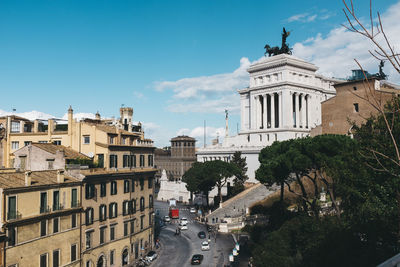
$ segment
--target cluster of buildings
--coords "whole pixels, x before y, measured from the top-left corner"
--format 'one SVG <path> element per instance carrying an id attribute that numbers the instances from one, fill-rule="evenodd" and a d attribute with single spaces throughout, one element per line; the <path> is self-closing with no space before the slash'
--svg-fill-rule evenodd
<path id="1" fill-rule="evenodd" d="M 36 120 L 32 121 L 16 116 L 0 117 L 0 177 L 0 266 L 14 267 L 29 266 L 83 266 L 87 267 L 118 266 L 127 266 L 136 262 L 152 248 L 154 243 L 154 179 L 156 171 L 154 167 L 154 148 L 152 140 L 145 139 L 141 125 L 133 125 L 132 120 L 133 112 L 132 108 L 120 108 L 120 120 L 102 119 L 97 112 L 95 119 L 85 119 L 78 121 L 73 118 L 73 111 L 71 107 L 68 111 L 68 124 L 52 119 L 45 121 Z"/>
<path id="2" fill-rule="evenodd" d="M 400 95 L 400 86 L 390 83 L 378 75 L 369 75 L 367 83 L 361 70 L 353 70 L 352 76 L 346 79 L 339 79 L 327 78 L 315 72 L 319 69 L 313 64 L 287 54 L 281 54 L 265 58 L 251 65 L 248 70 L 250 77 L 249 87 L 238 90 L 240 97 L 241 123 L 240 132 L 234 136 L 226 136 L 223 143 L 216 143 L 197 150 L 197 161 L 202 162 L 212 160 L 230 160 L 236 151 L 240 151 L 247 161 L 249 182 L 257 183 L 255 172 L 259 166 L 258 156 L 261 150 L 276 141 L 282 141 L 290 139 L 329 133 L 338 134 L 352 135 L 351 122 L 360 123 L 377 112 L 365 99 L 367 94 L 371 97 L 375 96 L 382 106 L 394 95 Z"/>

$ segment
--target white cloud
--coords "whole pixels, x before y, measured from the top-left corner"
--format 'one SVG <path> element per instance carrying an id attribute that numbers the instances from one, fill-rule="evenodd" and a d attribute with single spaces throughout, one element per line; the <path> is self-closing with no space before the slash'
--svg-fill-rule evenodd
<path id="1" fill-rule="evenodd" d="M 144 94 L 138 91 L 134 91 L 133 94 L 136 98 L 141 99 L 143 99 L 144 98 Z"/>
<path id="2" fill-rule="evenodd" d="M 95 119 L 95 114 L 93 113 L 73 113 L 73 118 L 79 121 L 86 118 L 93 119 Z M 68 120 L 68 113 L 65 113 L 62 118 L 62 119 L 67 120 Z"/>
<path id="3" fill-rule="evenodd" d="M 293 47 L 293 55 L 312 62 L 319 67 L 319 72 L 328 76 L 345 78 L 351 74 L 351 70 L 359 68 L 353 59 L 357 59 L 363 67 L 371 73 L 377 72 L 379 62 L 370 55 L 368 51 L 374 48 L 369 40 L 358 34 L 346 30 L 342 25 L 333 29 L 325 36 L 318 34 L 312 38 L 308 38 L 305 42 L 296 43 Z M 400 2 L 387 9 L 389 10 L 381 15 L 385 31 L 389 37 L 392 45 L 400 44 L 400 27 L 398 27 L 398 18 L 400 15 Z M 394 70 L 388 62 L 384 69 L 385 73 L 389 74 L 389 80 L 396 82 L 400 81 L 399 75 Z M 381 34 L 377 40 L 382 40 Z"/>
<path id="4" fill-rule="evenodd" d="M 290 17 L 286 20 L 287 22 L 302 21 L 308 16 L 308 13 L 304 13 L 300 14 L 297 14 Z"/>
<path id="5" fill-rule="evenodd" d="M 245 88 L 248 84 L 248 76 L 247 69 L 251 63 L 248 58 L 244 57 L 240 59 L 240 66 L 232 72 L 207 76 L 194 77 L 190 78 L 185 78 L 175 81 L 170 81 L 156 82 L 155 87 L 157 91 L 169 90 L 173 90 L 173 97 L 167 107 L 168 110 L 174 112 L 186 112 L 190 111 L 195 112 L 201 112 L 218 113 L 226 109 L 228 109 L 233 112 L 237 112 L 239 109 L 239 103 L 237 89 Z"/>
<path id="6" fill-rule="evenodd" d="M 0 116 L 14 115 L 18 116 L 31 120 L 39 119 L 42 120 L 47 120 L 51 118 L 55 118 L 55 116 L 41 112 L 34 110 L 32 111 L 19 113 L 15 112 L 10 112 L 2 110 L 0 110 Z"/>

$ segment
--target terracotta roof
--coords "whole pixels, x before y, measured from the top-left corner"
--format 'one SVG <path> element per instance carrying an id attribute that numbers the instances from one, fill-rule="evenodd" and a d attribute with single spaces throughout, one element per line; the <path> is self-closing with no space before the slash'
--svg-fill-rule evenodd
<path id="1" fill-rule="evenodd" d="M 56 154 L 57 151 L 64 151 L 65 157 L 67 159 L 71 159 L 82 158 L 91 159 L 85 155 L 74 150 L 70 148 L 66 147 L 62 145 L 57 145 L 50 143 L 32 143 L 31 145 L 48 152 L 52 154 Z"/>
<path id="2" fill-rule="evenodd" d="M 6 172 L 0 172 L 0 188 L 12 188 L 25 187 L 25 172 L 18 172 L 13 170 Z M 57 170 L 48 170 L 44 171 L 31 171 L 31 186 L 49 185 L 53 184 L 57 184 Z M 64 183 L 80 182 L 81 181 L 68 175 L 64 171 Z"/>

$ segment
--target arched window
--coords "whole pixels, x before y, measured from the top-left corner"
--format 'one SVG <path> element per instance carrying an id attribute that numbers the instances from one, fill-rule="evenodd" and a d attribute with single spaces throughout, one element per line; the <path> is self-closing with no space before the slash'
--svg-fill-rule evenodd
<path id="1" fill-rule="evenodd" d="M 128 249 L 124 249 L 122 255 L 122 266 L 128 265 L 129 261 L 129 254 Z"/>
<path id="2" fill-rule="evenodd" d="M 97 262 L 97 267 L 104 267 L 105 265 L 105 260 L 103 255 L 101 256 L 100 257 Z"/>

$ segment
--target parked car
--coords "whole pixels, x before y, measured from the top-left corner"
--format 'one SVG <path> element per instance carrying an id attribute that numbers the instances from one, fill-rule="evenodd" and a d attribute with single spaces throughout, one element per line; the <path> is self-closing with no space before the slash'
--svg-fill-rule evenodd
<path id="1" fill-rule="evenodd" d="M 187 218 L 183 217 L 182 217 L 180 221 L 181 224 L 183 225 L 187 225 L 188 223 L 188 222 Z"/>
<path id="2" fill-rule="evenodd" d="M 193 265 L 200 265 L 203 259 L 203 255 L 200 254 L 196 254 L 192 256 L 191 263 Z"/>
<path id="3" fill-rule="evenodd" d="M 190 213 L 196 213 L 196 209 L 193 207 L 190 208 Z"/>
<path id="4" fill-rule="evenodd" d="M 207 230 L 208 232 L 212 232 L 214 229 L 214 227 L 210 225 L 207 225 Z"/>
<path id="5" fill-rule="evenodd" d="M 204 231 L 200 231 L 198 234 L 198 237 L 202 239 L 206 238 L 206 233 Z"/>
<path id="6" fill-rule="evenodd" d="M 170 218 L 168 215 L 165 215 L 163 219 L 165 223 L 166 222 L 170 222 L 171 219 Z"/>
<path id="7" fill-rule="evenodd" d="M 210 247 L 208 242 L 207 241 L 203 241 L 201 245 L 201 249 L 202 251 L 206 250 L 210 250 Z"/>
<path id="8" fill-rule="evenodd" d="M 179 229 L 182 230 L 187 230 L 188 228 L 186 224 L 181 224 L 180 222 L 179 227 Z"/>
<path id="9" fill-rule="evenodd" d="M 151 251 L 146 255 L 145 259 L 151 262 L 152 261 L 156 259 L 158 255 L 157 254 L 155 251 Z"/>

